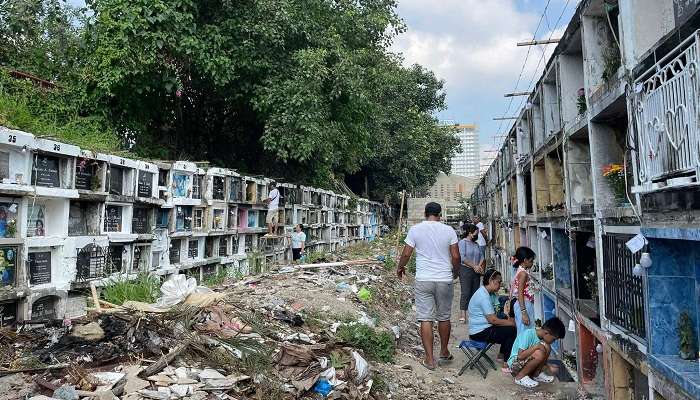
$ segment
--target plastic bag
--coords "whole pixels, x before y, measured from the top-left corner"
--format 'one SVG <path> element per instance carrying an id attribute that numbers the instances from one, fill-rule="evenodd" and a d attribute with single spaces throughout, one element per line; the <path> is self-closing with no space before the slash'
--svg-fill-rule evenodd
<path id="1" fill-rule="evenodd" d="M 321 380 L 317 381 L 312 390 L 313 392 L 321 394 L 324 398 L 328 396 L 328 395 L 332 390 L 332 386 L 328 381 L 324 379 L 319 379 Z"/>
<path id="2" fill-rule="evenodd" d="M 362 383 L 369 375 L 369 366 L 365 359 L 357 352 L 353 350 L 352 355 L 354 363 L 354 369 L 356 374 L 355 381 L 358 384 Z"/>
<path id="3" fill-rule="evenodd" d="M 372 295 L 370 291 L 365 287 L 362 287 L 357 294 L 359 299 L 363 302 L 368 302 L 372 300 Z"/>
<path id="4" fill-rule="evenodd" d="M 191 294 L 196 293 L 205 294 L 214 293 L 211 289 L 205 287 L 197 286 L 197 281 L 194 277 L 187 278 L 187 276 L 183 274 L 176 274 L 178 275 L 173 275 L 163 283 L 160 289 L 161 293 L 161 297 L 157 301 L 155 305 L 160 308 L 165 308 L 173 306 L 183 302 Z"/>

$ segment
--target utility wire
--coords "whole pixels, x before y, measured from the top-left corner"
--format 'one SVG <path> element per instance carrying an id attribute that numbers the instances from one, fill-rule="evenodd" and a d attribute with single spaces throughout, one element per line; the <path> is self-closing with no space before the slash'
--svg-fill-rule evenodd
<path id="1" fill-rule="evenodd" d="M 528 84 L 527 88 L 529 89 L 532 85 L 534 83 L 535 79 L 539 74 L 538 73 L 539 68 L 547 53 L 543 50 L 538 62 L 535 68 L 532 76 Z M 554 25 L 556 29 L 564 15 L 569 5 L 571 0 L 567 0 L 557 20 Z M 522 98 L 516 110 L 520 110 L 522 108 L 525 98 Z M 550 33 L 548 40 L 552 39 L 554 33 L 554 29 Z M 505 134 L 505 132 L 501 133 L 499 128 L 499 134 Z"/>
<path id="2" fill-rule="evenodd" d="M 532 46 L 528 46 L 528 50 L 524 61 L 517 79 L 513 92 L 517 92 L 518 87 L 523 75 L 530 53 L 532 49 Z M 551 0 L 548 0 L 541 15 L 533 35 L 532 41 L 536 40 L 537 34 L 550 4 Z M 507 108 L 503 115 L 503 118 L 507 117 L 507 115 L 511 108 L 514 99 L 512 96 L 509 100 Z M 497 131 L 499 135 L 503 125 L 503 120 L 500 121 Z"/>

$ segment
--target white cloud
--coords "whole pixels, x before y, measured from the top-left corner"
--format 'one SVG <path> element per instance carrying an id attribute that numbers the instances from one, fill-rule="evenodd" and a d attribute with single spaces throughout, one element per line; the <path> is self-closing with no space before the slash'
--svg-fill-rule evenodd
<path id="1" fill-rule="evenodd" d="M 516 47 L 517 42 L 531 39 L 542 10 L 530 12 L 519 10 L 514 0 L 399 0 L 398 11 L 407 23 L 407 32 L 397 37 L 392 49 L 404 55 L 406 64 L 418 63 L 434 71 L 438 77 L 445 80 L 449 110 L 445 113 L 448 118 L 466 122 L 476 120 L 482 127 L 482 144 L 493 143 L 485 138 L 496 134 L 497 129 L 491 118 L 504 113 L 507 103 L 502 94 L 512 91 L 528 51 L 528 47 Z M 525 91 L 544 49 L 546 54 L 539 68 L 540 72 L 554 47 L 550 45 L 543 48 L 532 46 L 518 91 Z M 547 38 L 550 34 L 544 26 L 539 29 L 538 38 Z M 516 99 L 510 113 L 514 113 L 520 99 Z M 549 15 L 558 15 L 562 8 L 556 8 Z M 564 28 L 560 28 L 552 37 L 557 37 Z"/>

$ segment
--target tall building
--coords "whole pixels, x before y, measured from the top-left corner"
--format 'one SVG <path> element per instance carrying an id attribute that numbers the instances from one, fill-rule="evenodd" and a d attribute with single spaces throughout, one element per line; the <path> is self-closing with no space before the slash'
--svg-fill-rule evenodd
<path id="1" fill-rule="evenodd" d="M 475 177 L 480 175 L 479 135 L 478 128 L 475 124 L 457 124 L 454 126 L 458 129 L 457 136 L 459 139 L 459 150 L 452 159 L 452 167 L 451 174 L 459 175 L 467 177 Z"/>

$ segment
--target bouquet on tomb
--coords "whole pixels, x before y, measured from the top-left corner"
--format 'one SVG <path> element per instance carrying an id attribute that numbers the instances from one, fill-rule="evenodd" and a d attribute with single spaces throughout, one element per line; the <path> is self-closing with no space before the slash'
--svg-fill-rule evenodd
<path id="1" fill-rule="evenodd" d="M 603 167 L 602 172 L 604 177 L 614 194 L 616 199 L 621 200 L 626 199 L 626 172 L 624 166 L 621 164 L 612 163 Z"/>

